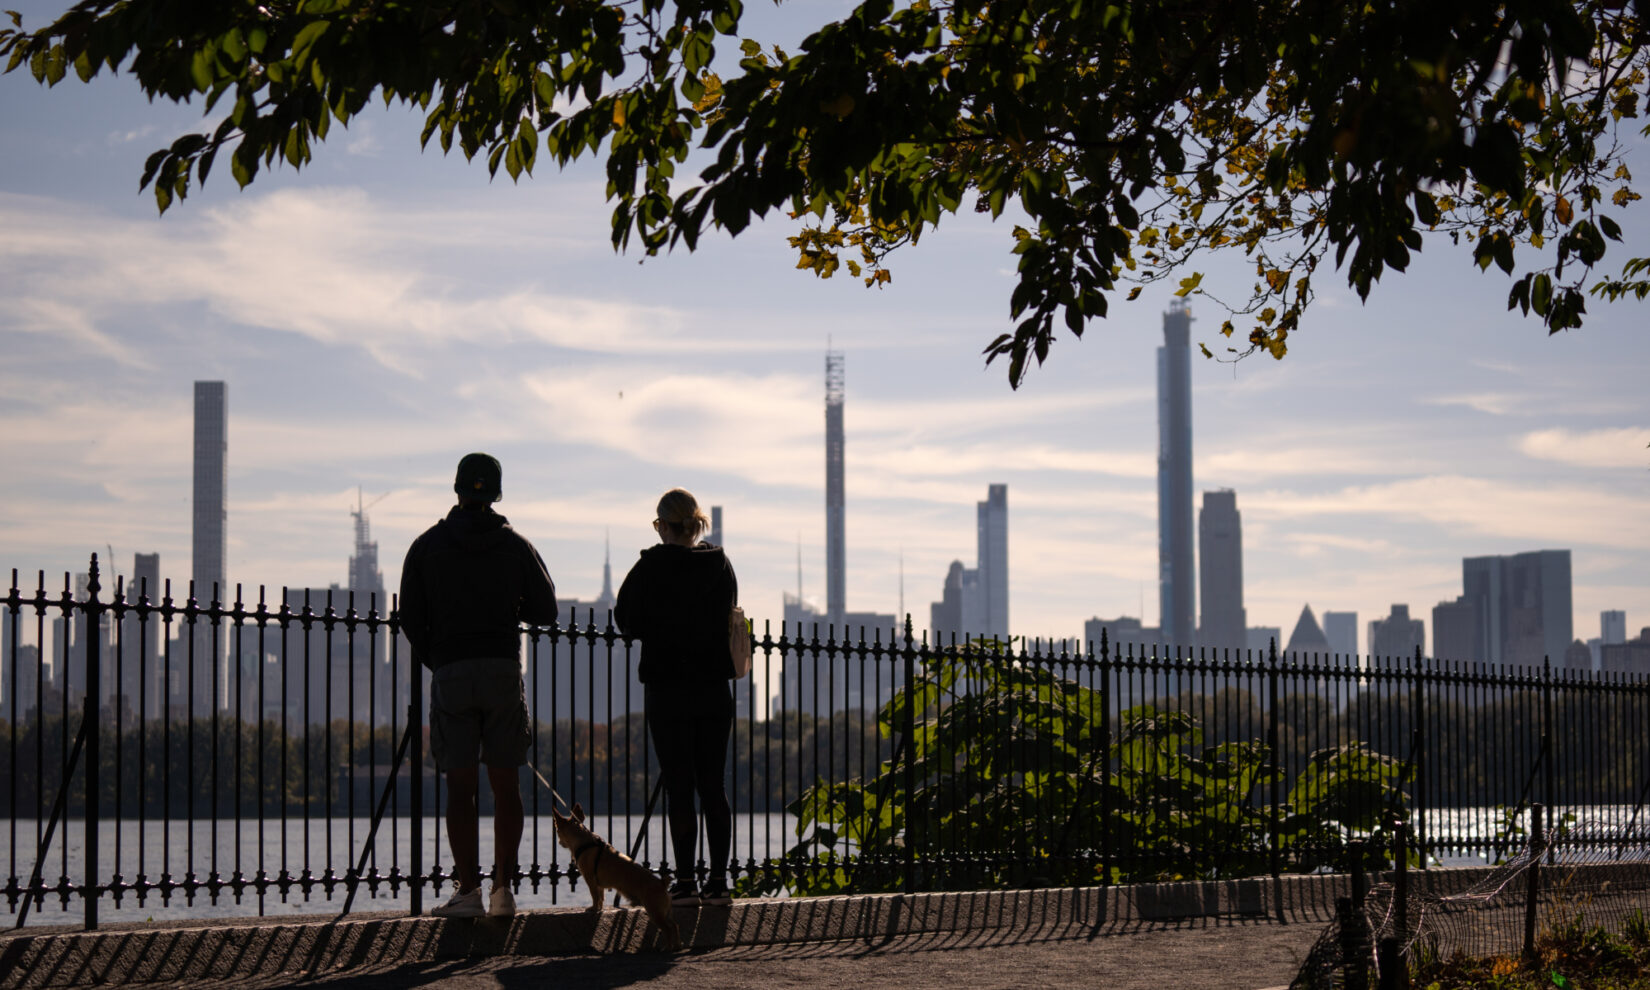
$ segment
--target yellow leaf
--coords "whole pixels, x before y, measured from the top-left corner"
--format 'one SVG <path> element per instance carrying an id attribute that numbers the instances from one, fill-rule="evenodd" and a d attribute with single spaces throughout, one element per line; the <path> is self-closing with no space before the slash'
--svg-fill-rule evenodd
<path id="1" fill-rule="evenodd" d="M 612 118 L 612 122 L 615 128 L 624 128 L 626 120 L 626 111 L 622 100 L 615 100 Z"/>
<path id="2" fill-rule="evenodd" d="M 848 94 L 842 94 L 830 100 L 821 100 L 818 105 L 821 112 L 831 115 L 840 120 L 851 114 L 855 107 L 855 100 L 853 96 Z"/>
<path id="3" fill-rule="evenodd" d="M 1567 198 L 1559 196 L 1554 207 L 1554 213 L 1560 223 L 1564 225 L 1569 225 L 1573 219 L 1573 208 Z"/>

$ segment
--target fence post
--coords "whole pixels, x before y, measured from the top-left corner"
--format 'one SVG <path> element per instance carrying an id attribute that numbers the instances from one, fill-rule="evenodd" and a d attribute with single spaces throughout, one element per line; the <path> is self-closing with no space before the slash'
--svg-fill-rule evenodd
<path id="1" fill-rule="evenodd" d="M 1527 959 L 1534 958 L 1537 911 L 1540 888 L 1541 861 L 1545 848 L 1544 821 L 1545 806 L 1535 802 L 1530 809 L 1530 849 L 1531 853 L 1528 878 L 1524 938 L 1524 953 Z"/>
<path id="2" fill-rule="evenodd" d="M 1412 694 L 1412 720 L 1411 747 L 1414 763 L 1413 789 L 1414 795 L 1414 809 L 1410 820 L 1416 823 L 1418 840 L 1422 852 L 1421 861 L 1424 869 L 1426 864 L 1425 801 L 1425 788 L 1426 752 L 1423 744 L 1425 739 L 1423 729 L 1425 722 L 1425 664 L 1420 646 L 1416 646 L 1415 667 Z"/>
<path id="3" fill-rule="evenodd" d="M 93 553 L 90 560 L 87 600 L 85 604 L 85 625 L 86 699 L 83 717 L 86 721 L 84 822 L 85 874 L 82 890 L 85 901 L 84 925 L 87 931 L 98 928 L 98 898 L 99 890 L 97 857 L 100 848 L 99 833 L 99 700 L 101 693 L 100 605 L 98 599 L 100 587 L 97 555 Z"/>
<path id="4" fill-rule="evenodd" d="M 410 684 L 407 719 L 411 731 L 410 782 L 411 817 L 410 826 L 410 914 L 416 917 L 422 914 L 423 854 L 423 780 L 424 754 L 422 736 L 423 691 L 422 682 L 422 664 L 409 648 L 408 665 Z M 398 600 L 392 598 L 391 642 L 400 628 Z"/>
<path id="5" fill-rule="evenodd" d="M 1542 749 L 1544 760 L 1542 767 L 1542 791 L 1544 804 L 1548 807 L 1553 807 L 1557 798 L 1554 785 L 1554 766 L 1556 762 L 1556 747 L 1553 742 L 1555 725 L 1552 709 L 1553 703 L 1553 674 L 1550 657 L 1544 657 L 1543 663 L 1541 697 L 1542 707 Z"/>
<path id="6" fill-rule="evenodd" d="M 1110 715 L 1111 699 L 1110 687 L 1112 676 L 1108 631 L 1102 626 L 1100 661 L 1101 734 L 1099 738 L 1101 774 L 1100 841 L 1102 886 L 1111 885 L 1111 866 L 1113 861 L 1110 795 L 1111 784 L 1109 752 L 1112 732 Z"/>
<path id="7" fill-rule="evenodd" d="M 916 654 L 911 626 L 908 620 L 906 628 L 904 659 L 904 674 L 906 689 L 906 703 L 903 722 L 905 758 L 903 773 L 906 840 L 904 844 L 903 882 L 903 892 L 907 894 L 915 893 L 915 851 L 912 833 L 916 812 L 913 802 L 915 787 L 914 760 L 916 751 L 912 740 L 914 736 L 915 664 Z"/>
<path id="8" fill-rule="evenodd" d="M 1272 768 L 1270 785 L 1269 816 L 1270 848 L 1269 855 L 1274 891 L 1274 900 L 1277 918 L 1281 924 L 1284 920 L 1283 889 L 1281 879 L 1281 843 L 1279 814 L 1281 777 L 1284 771 L 1279 742 L 1279 677 L 1277 643 L 1274 637 L 1269 643 L 1268 678 L 1268 713 L 1267 746 Z"/>

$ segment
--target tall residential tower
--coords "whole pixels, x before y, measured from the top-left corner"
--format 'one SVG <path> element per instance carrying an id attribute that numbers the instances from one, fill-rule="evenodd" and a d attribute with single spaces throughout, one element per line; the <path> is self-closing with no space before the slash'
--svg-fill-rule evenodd
<path id="1" fill-rule="evenodd" d="M 843 405 L 844 391 L 843 354 L 829 350 L 826 355 L 825 374 L 826 406 L 826 518 L 827 622 L 840 628 L 846 611 L 845 594 L 845 502 Z"/>
<path id="2" fill-rule="evenodd" d="M 1005 640 L 1009 637 L 1009 587 L 1007 484 L 989 484 L 987 500 L 977 503 L 977 559 L 984 626 L 979 632 Z"/>
<path id="3" fill-rule="evenodd" d="M 1195 644 L 1195 570 L 1192 515 L 1192 412 L 1190 378 L 1189 330 L 1192 318 L 1184 300 L 1175 299 L 1163 318 L 1165 344 L 1157 352 L 1158 412 L 1159 429 L 1158 486 L 1160 589 L 1160 620 L 1163 639 L 1173 647 L 1190 648 Z"/>
<path id="4" fill-rule="evenodd" d="M 193 513 L 192 518 L 192 573 L 195 601 L 204 606 L 214 601 L 231 602 L 234 592 L 226 583 L 227 390 L 224 381 L 196 381 L 194 387 Z M 227 648 L 209 621 L 201 620 L 196 623 L 192 638 L 195 669 L 195 703 L 202 708 L 225 706 L 228 691 Z"/>

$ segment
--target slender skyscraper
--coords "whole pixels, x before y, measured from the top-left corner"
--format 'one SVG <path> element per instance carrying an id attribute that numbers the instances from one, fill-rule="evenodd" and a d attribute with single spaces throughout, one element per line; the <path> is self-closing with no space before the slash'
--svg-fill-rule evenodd
<path id="1" fill-rule="evenodd" d="M 1192 434 L 1189 340 L 1191 315 L 1184 301 L 1176 299 L 1163 317 L 1165 345 L 1157 350 L 1159 433 L 1158 484 L 1159 502 L 1160 614 L 1162 636 L 1171 646 L 1190 648 L 1195 642 L 1195 567 L 1193 541 Z"/>
<path id="2" fill-rule="evenodd" d="M 713 505 L 710 510 L 711 525 L 708 542 L 716 546 L 724 546 L 724 540 L 722 520 L 722 507 Z"/>
<path id="3" fill-rule="evenodd" d="M 194 444 L 193 470 L 192 571 L 196 600 L 203 606 L 215 601 L 232 602 L 234 590 L 227 587 L 226 571 L 227 390 L 225 382 L 195 381 Z M 197 702 L 223 707 L 227 690 L 226 649 L 220 640 L 215 646 L 212 623 L 200 620 L 194 630 Z"/>
<path id="4" fill-rule="evenodd" d="M 195 413 L 194 418 L 192 576 L 196 584 L 196 596 L 204 603 L 214 596 L 214 585 L 222 588 L 226 578 L 226 546 L 227 404 L 226 383 L 197 380 L 194 384 Z"/>
<path id="5" fill-rule="evenodd" d="M 825 363 L 826 419 L 826 511 L 827 621 L 840 628 L 845 612 L 845 522 L 843 406 L 844 390 L 843 354 L 828 350 Z"/>
<path id="6" fill-rule="evenodd" d="M 1201 645 L 1216 649 L 1240 650 L 1246 646 L 1246 612 L 1244 607 L 1243 588 L 1241 515 L 1236 507 L 1235 491 L 1225 490 L 1205 491 L 1199 520 L 1200 586 L 1202 617 L 1199 639 Z"/>
<path id="7" fill-rule="evenodd" d="M 977 503 L 977 555 L 983 626 L 978 633 L 1006 640 L 1010 634 L 1009 623 L 1008 518 L 1006 484 L 990 484 L 988 488 L 988 499 Z"/>

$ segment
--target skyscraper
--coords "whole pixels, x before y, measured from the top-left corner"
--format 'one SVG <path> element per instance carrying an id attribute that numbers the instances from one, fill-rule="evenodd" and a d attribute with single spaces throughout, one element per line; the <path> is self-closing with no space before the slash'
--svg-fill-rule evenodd
<path id="1" fill-rule="evenodd" d="M 141 622 L 136 614 L 128 613 L 123 620 L 123 637 L 128 656 L 124 672 L 130 683 L 123 683 L 122 690 L 133 709 L 147 718 L 157 717 L 164 712 L 167 701 L 165 696 L 164 669 L 160 654 L 161 617 L 152 613 Z M 126 589 L 126 600 L 134 605 L 146 597 L 151 604 L 159 604 L 165 594 L 160 579 L 159 553 L 135 553 L 132 579 Z"/>
<path id="2" fill-rule="evenodd" d="M 1605 645 L 1626 643 L 1626 619 L 1624 610 L 1607 610 L 1600 613 L 1601 642 Z"/>
<path id="3" fill-rule="evenodd" d="M 215 586 L 222 590 L 225 583 L 226 564 L 227 395 L 225 382 L 197 381 L 194 385 L 194 421 L 192 571 L 197 597 L 204 602 L 213 598 Z"/>
<path id="4" fill-rule="evenodd" d="M 710 509 L 710 530 L 708 538 L 708 542 L 716 546 L 724 546 L 722 506 L 713 505 Z"/>
<path id="5" fill-rule="evenodd" d="M 1463 559 L 1463 600 L 1473 608 L 1473 655 L 1463 658 L 1505 664 L 1538 666 L 1548 657 L 1556 665 L 1562 665 L 1573 634 L 1570 551 L 1566 550 L 1545 550 L 1513 555 Z"/>
<path id="6" fill-rule="evenodd" d="M 1407 604 L 1394 604 L 1388 617 L 1371 621 L 1369 631 L 1369 650 L 1372 657 L 1387 658 L 1413 658 L 1418 650 L 1423 650 L 1425 642 L 1424 624 L 1422 620 L 1412 618 Z"/>
<path id="7" fill-rule="evenodd" d="M 1204 492 L 1199 521 L 1199 551 L 1200 561 L 1199 584 L 1202 606 L 1202 619 L 1198 642 L 1203 646 L 1218 649 L 1242 649 L 1246 643 L 1246 613 L 1243 596 L 1241 516 L 1236 506 L 1235 491 L 1224 489 Z"/>
<path id="8" fill-rule="evenodd" d="M 827 622 L 840 627 L 846 610 L 845 595 L 845 502 L 843 406 L 844 394 L 843 354 L 829 350 L 826 355 L 825 374 L 826 406 L 826 514 Z"/>
<path id="9" fill-rule="evenodd" d="M 1475 643 L 1478 625 L 1476 604 L 1463 595 L 1452 602 L 1441 602 L 1433 608 L 1433 640 L 1432 655 L 1438 659 L 1460 661 L 1474 661 L 1482 659 L 1477 653 Z"/>
<path id="10" fill-rule="evenodd" d="M 194 382 L 193 516 L 192 521 L 192 574 L 195 598 L 202 606 L 232 598 L 226 580 L 227 389 L 225 382 L 201 381 Z M 215 638 L 211 621 L 198 620 L 192 634 L 197 706 L 224 707 L 228 686 L 225 645 Z"/>
<path id="11" fill-rule="evenodd" d="M 1544 550 L 1507 557 L 1505 624 L 1506 662 L 1535 666 L 1548 659 L 1556 666 L 1562 666 L 1573 637 L 1573 623 L 1570 551 L 1566 550 Z"/>
<path id="12" fill-rule="evenodd" d="M 1343 657 L 1356 657 L 1358 653 L 1357 612 L 1325 611 L 1323 615 L 1323 631 L 1332 652 Z"/>
<path id="13" fill-rule="evenodd" d="M 1163 317 L 1165 345 L 1157 350 L 1158 413 L 1159 431 L 1158 483 L 1160 590 L 1160 620 L 1164 639 L 1175 647 L 1189 648 L 1195 644 L 1195 567 L 1192 531 L 1192 431 L 1189 338 L 1191 316 L 1184 300 L 1176 299 Z"/>
<path id="14" fill-rule="evenodd" d="M 942 600 L 932 604 L 930 611 L 930 630 L 936 642 L 992 637 L 1006 640 L 1009 635 L 1009 600 L 1007 484 L 993 484 L 988 487 L 988 499 L 977 503 L 977 562 L 975 568 L 965 568 L 960 560 L 951 562 L 943 587 Z"/>
<path id="15" fill-rule="evenodd" d="M 348 560 L 348 590 L 356 592 L 356 609 L 363 614 L 370 605 L 382 613 L 390 611 L 382 574 L 378 564 L 378 543 L 370 538 L 370 528 L 365 505 L 358 489 L 358 508 L 351 511 L 354 527 L 354 552 Z"/>
<path id="16" fill-rule="evenodd" d="M 983 621 L 978 633 L 1006 640 L 1010 634 L 1009 621 L 1008 514 L 1006 484 L 990 484 L 988 488 L 988 499 L 977 503 L 977 557 Z"/>

